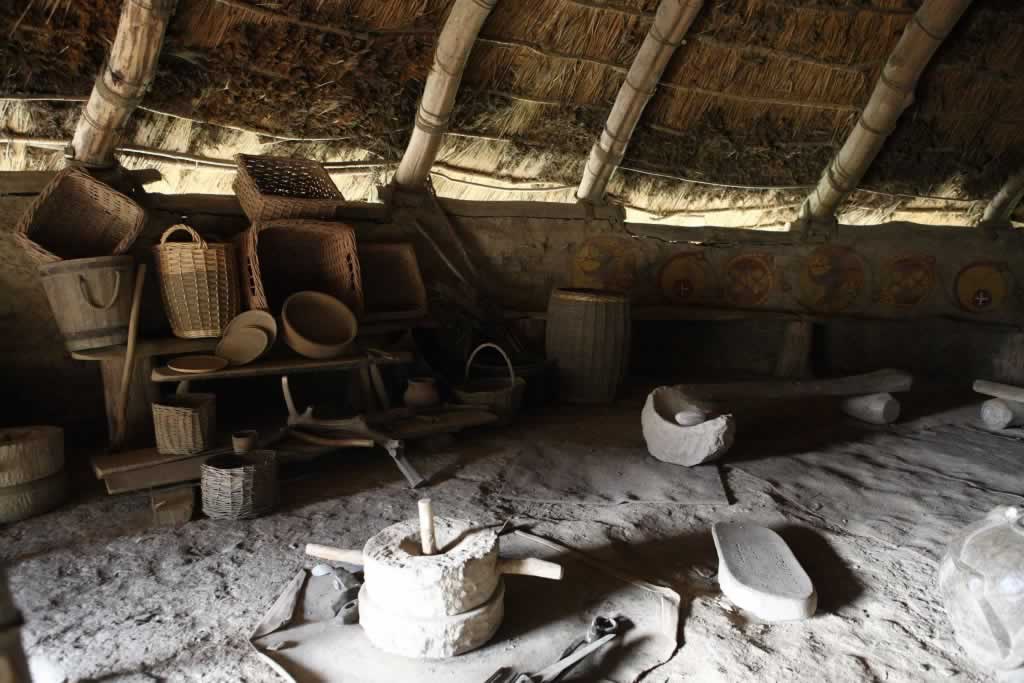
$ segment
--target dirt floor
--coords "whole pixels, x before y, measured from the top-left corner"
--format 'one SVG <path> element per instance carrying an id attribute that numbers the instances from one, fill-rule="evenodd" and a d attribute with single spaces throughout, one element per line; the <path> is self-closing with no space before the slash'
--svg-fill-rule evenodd
<path id="1" fill-rule="evenodd" d="M 638 398 L 601 410 L 560 409 L 558 416 L 532 417 L 511 428 L 462 434 L 447 449 L 415 455 L 415 462 L 435 481 L 427 491 L 442 514 L 492 523 L 511 519 L 544 536 L 595 555 L 638 575 L 670 585 L 683 595 L 678 650 L 669 662 L 645 673 L 643 681 L 983 681 L 990 677 L 972 665 L 955 643 L 935 586 L 935 571 L 947 538 L 998 504 L 1019 505 L 1024 499 L 1024 445 L 1011 436 L 987 433 L 978 428 L 974 405 L 936 406 L 933 392 L 907 397 L 904 420 L 894 427 L 867 427 L 841 417 L 833 405 L 792 406 L 784 412 L 741 411 L 739 442 L 719 468 L 729 505 L 634 502 L 583 505 L 573 501 L 597 491 L 566 492 L 562 503 L 538 503 L 508 493 L 502 466 L 538 448 L 584 455 L 610 449 L 642 450 Z M 301 551 L 309 540 L 356 548 L 382 527 L 413 515 L 420 493 L 408 490 L 386 457 L 362 453 L 337 455 L 331 465 L 290 471 L 279 511 L 255 521 L 228 523 L 202 518 L 175 529 L 150 527 L 148 495 L 86 496 L 53 513 L 0 530 L 0 559 L 9 563 L 13 593 L 25 615 L 24 643 L 41 681 L 274 681 L 277 675 L 248 648 L 247 635 L 299 568 L 314 565 Z M 781 532 L 809 573 L 820 595 L 817 614 L 807 621 L 770 625 L 756 622 L 733 607 L 718 589 L 710 525 L 725 519 L 767 524 Z M 626 454 L 621 475 L 628 481 L 630 468 Z"/>

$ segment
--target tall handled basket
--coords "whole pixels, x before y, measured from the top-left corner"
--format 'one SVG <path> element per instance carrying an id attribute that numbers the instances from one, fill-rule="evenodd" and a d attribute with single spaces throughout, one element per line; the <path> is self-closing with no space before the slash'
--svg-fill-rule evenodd
<path id="1" fill-rule="evenodd" d="M 509 423 L 519 411 L 527 382 L 521 377 L 517 376 L 510 359 L 502 348 L 492 343 L 484 343 L 475 348 L 467 360 L 465 368 L 466 379 L 463 384 L 454 388 L 455 393 L 459 400 L 465 404 L 474 405 L 494 413 L 498 416 L 500 425 Z M 479 352 L 486 348 L 496 349 L 506 361 L 510 378 L 484 378 L 470 379 L 469 376 L 473 361 Z"/>
<path id="2" fill-rule="evenodd" d="M 239 312 L 239 275 L 234 245 L 226 243 L 209 244 L 191 227 L 179 223 L 164 232 L 159 245 L 154 248 L 164 306 L 175 336 L 185 338 L 219 337 L 227 325 Z M 191 242 L 167 242 L 170 235 L 183 230 L 191 237 Z"/>

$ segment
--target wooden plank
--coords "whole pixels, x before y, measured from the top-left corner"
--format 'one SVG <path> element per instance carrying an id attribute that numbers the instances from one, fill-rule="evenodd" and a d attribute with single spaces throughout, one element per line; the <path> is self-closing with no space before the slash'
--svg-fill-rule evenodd
<path id="1" fill-rule="evenodd" d="M 152 193 L 147 196 L 145 201 L 147 208 L 174 213 L 182 213 L 192 215 L 200 214 L 226 216 L 245 216 L 237 198 L 233 195 L 195 194 L 168 194 Z M 341 202 L 337 208 L 335 217 L 340 220 L 379 222 L 390 222 L 390 207 L 384 203 L 374 202 Z"/>
<path id="2" fill-rule="evenodd" d="M 194 455 L 166 454 L 160 454 L 154 446 L 139 449 L 93 456 L 91 461 L 94 472 L 99 479 L 103 479 L 113 474 L 147 468 L 182 459 L 194 457 Z M 206 455 L 231 452 L 230 447 L 210 450 Z"/>
<path id="3" fill-rule="evenodd" d="M 709 400 L 788 399 L 833 396 L 851 396 L 910 391 L 914 378 L 908 373 L 890 368 L 869 373 L 825 379 L 806 380 L 748 381 L 707 384 L 680 384 L 679 389 L 690 397 Z"/>
<path id="4" fill-rule="evenodd" d="M 57 171 L 2 171 L 0 175 L 0 196 L 13 195 L 23 195 L 30 196 L 39 194 L 42 190 L 56 175 Z M 126 170 L 125 172 L 137 182 L 143 186 L 163 180 L 160 170 L 154 169 Z"/>
<path id="5" fill-rule="evenodd" d="M 243 366 L 229 367 L 215 372 L 190 374 L 177 372 L 166 367 L 155 368 L 150 376 L 153 382 L 170 382 L 229 379 L 273 375 L 299 374 L 322 371 L 336 371 L 357 370 L 368 366 L 369 361 L 366 355 L 326 360 L 299 358 L 275 359 L 259 361 Z M 409 364 L 413 362 L 413 354 L 409 352 L 389 353 L 389 357 L 375 358 L 374 362 L 379 365 Z"/>
<path id="6" fill-rule="evenodd" d="M 193 339 L 163 338 L 144 340 L 139 342 L 136 349 L 136 355 L 139 359 L 157 356 L 185 354 L 190 353 L 204 353 L 213 351 L 220 339 Z M 72 358 L 79 360 L 90 361 L 119 360 L 123 357 L 126 349 L 125 344 L 107 347 L 71 352 Z"/>
<path id="7" fill-rule="evenodd" d="M 201 476 L 201 465 L 209 458 L 213 456 L 209 453 L 187 457 L 144 468 L 112 473 L 106 476 L 104 480 L 108 494 L 114 494 L 145 490 L 166 485 L 198 480 Z"/>

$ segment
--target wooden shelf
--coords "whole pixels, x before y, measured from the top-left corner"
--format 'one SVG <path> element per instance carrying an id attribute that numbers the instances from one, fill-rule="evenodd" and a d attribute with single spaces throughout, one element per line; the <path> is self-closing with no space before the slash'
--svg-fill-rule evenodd
<path id="1" fill-rule="evenodd" d="M 357 369 L 368 366 L 371 362 L 367 355 L 360 355 L 327 360 L 318 360 L 295 357 L 287 358 L 268 359 L 237 367 L 230 367 L 213 372 L 201 373 L 179 373 L 165 366 L 154 369 L 151 375 L 152 382 L 173 382 L 228 379 L 274 375 L 285 375 L 307 373 L 321 371 L 343 371 Z M 413 363 L 413 354 L 408 352 L 392 352 L 385 357 L 371 361 L 377 365 L 396 365 Z"/>

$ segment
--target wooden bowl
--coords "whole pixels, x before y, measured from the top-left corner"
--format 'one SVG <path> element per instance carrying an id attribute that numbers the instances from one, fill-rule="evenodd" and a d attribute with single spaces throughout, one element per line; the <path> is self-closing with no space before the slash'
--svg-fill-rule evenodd
<path id="1" fill-rule="evenodd" d="M 287 298 L 282 309 L 283 335 L 286 344 L 298 354 L 312 359 L 331 359 L 342 355 L 354 341 L 358 330 L 357 320 L 350 308 L 336 298 L 319 292 L 304 291 L 293 294 Z"/>

